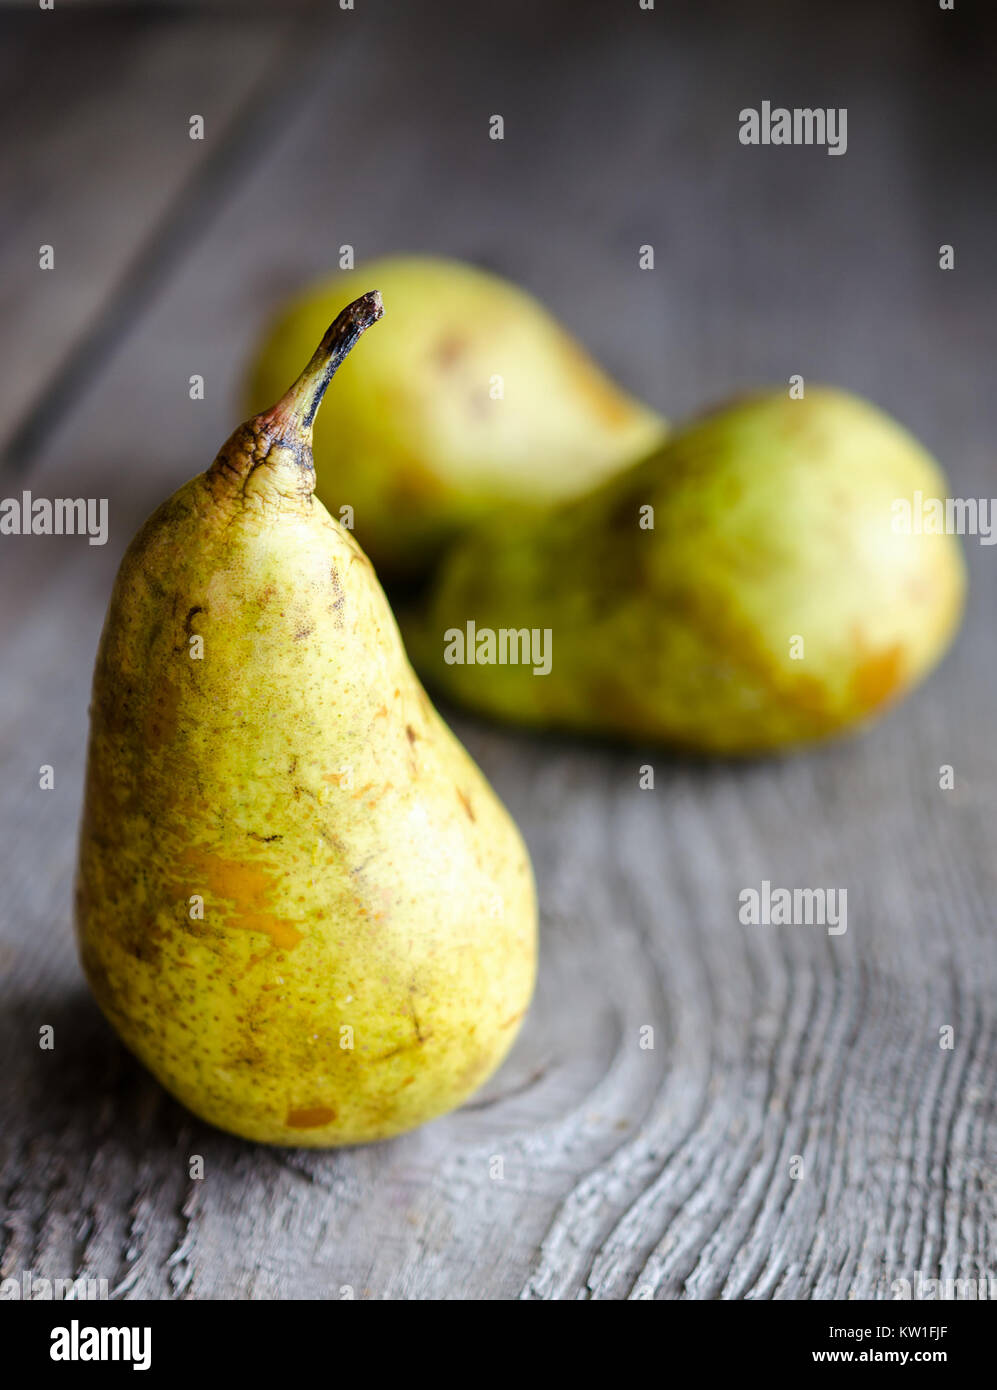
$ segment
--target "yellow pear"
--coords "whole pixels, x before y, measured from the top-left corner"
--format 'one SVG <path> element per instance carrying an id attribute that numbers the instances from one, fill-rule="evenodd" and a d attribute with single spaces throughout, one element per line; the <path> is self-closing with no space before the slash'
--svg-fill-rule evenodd
<path id="1" fill-rule="evenodd" d="M 903 524 L 918 497 L 944 498 L 946 482 L 936 464 L 908 433 L 872 405 L 840 391 L 807 387 L 805 400 L 769 393 L 715 411 L 680 431 L 661 449 L 582 499 L 527 514 L 498 516 L 466 537 L 444 561 L 421 617 L 409 632 L 409 647 L 428 680 L 460 702 L 503 719 L 670 744 L 707 753 L 749 754 L 827 738 L 879 714 L 909 691 L 940 659 L 958 626 L 966 584 L 958 538 Z"/>
<path id="2" fill-rule="evenodd" d="M 97 656 L 77 888 L 77 928 L 82 961 L 95 997 L 120 1036 L 169 1091 L 199 1116 L 238 1135 L 272 1144 L 330 1146 L 379 1139 L 411 1128 L 460 1104 L 498 1066 L 515 1036 L 531 996 L 535 970 L 536 908 L 530 861 L 515 826 L 476 766 L 435 712 L 408 664 L 391 612 L 367 556 L 313 495 L 311 424 L 330 378 L 360 333 L 382 315 L 380 296 L 370 292 L 342 311 L 296 384 L 275 405 L 235 431 L 211 466 L 160 506 L 131 543 L 117 577 Z"/>
<path id="3" fill-rule="evenodd" d="M 582 493 L 661 442 L 665 421 L 619 389 L 535 299 L 503 279 L 459 262 L 409 255 L 376 261 L 363 271 L 363 279 L 378 281 L 392 312 L 392 329 L 346 364 L 314 431 L 318 494 L 335 517 L 353 519 L 355 532 L 383 575 L 415 576 L 429 569 L 446 543 L 478 518 L 516 502 L 552 502 Z M 276 318 L 256 350 L 249 378 L 249 405 L 254 411 L 273 401 L 308 353 L 339 305 L 359 292 L 359 272 L 346 272 L 309 289 Z"/>

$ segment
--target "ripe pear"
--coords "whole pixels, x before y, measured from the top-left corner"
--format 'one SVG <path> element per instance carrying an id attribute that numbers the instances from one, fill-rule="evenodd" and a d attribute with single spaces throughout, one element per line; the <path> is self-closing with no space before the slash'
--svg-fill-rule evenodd
<path id="1" fill-rule="evenodd" d="M 907 432 L 873 406 L 838 390 L 808 388 L 805 400 L 767 393 L 710 414 L 674 436 L 663 448 L 578 501 L 486 523 L 459 543 L 444 563 L 408 641 L 418 666 L 442 691 L 471 707 L 508 720 L 665 743 L 712 754 L 750 754 L 828 738 L 880 713 L 910 690 L 939 660 L 958 626 L 966 584 L 958 539 L 946 534 L 905 534 L 897 521 L 916 491 L 944 498 L 946 482 L 932 459 Z M 522 640 L 549 630 L 549 674 L 533 658 L 523 662 Z"/>
<path id="2" fill-rule="evenodd" d="M 392 313 L 392 328 L 346 364 L 315 428 L 317 493 L 336 518 L 352 507 L 355 533 L 383 575 L 410 579 L 427 572 L 448 542 L 477 519 L 509 504 L 554 501 L 580 494 L 651 449 L 665 436 L 665 421 L 618 388 L 536 300 L 507 281 L 463 263 L 409 255 L 376 261 L 362 275 L 380 283 Z M 304 359 L 339 305 L 359 292 L 359 272 L 346 272 L 306 290 L 267 330 L 254 356 L 248 384 L 249 408 L 257 410 L 274 399 Z"/>
<path id="3" fill-rule="evenodd" d="M 271 408 L 234 431 L 211 466 L 158 508 L 131 543 L 117 577 L 97 656 L 77 888 L 77 928 L 82 961 L 95 997 L 123 1040 L 171 1093 L 202 1118 L 249 1139 L 283 1145 L 330 1146 L 375 1140 L 404 1131 L 458 1105 L 501 1063 L 532 996 L 537 911 L 530 861 L 515 826 L 476 766 L 436 713 L 408 664 L 392 614 L 365 552 L 313 495 L 312 423 L 326 387 L 352 343 L 383 312 L 378 294 L 365 294 L 339 316 L 295 385 Z"/>

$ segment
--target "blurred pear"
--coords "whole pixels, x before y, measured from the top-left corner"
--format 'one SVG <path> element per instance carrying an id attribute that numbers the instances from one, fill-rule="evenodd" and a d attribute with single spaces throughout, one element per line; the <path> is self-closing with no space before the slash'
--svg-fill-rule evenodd
<path id="1" fill-rule="evenodd" d="M 429 570 L 445 545 L 478 518 L 520 502 L 551 502 L 581 494 L 646 452 L 665 436 L 665 421 L 616 386 L 540 304 L 512 283 L 463 263 L 417 256 L 386 258 L 313 286 L 287 307 L 268 328 L 253 357 L 248 388 L 250 409 L 259 410 L 278 395 L 341 304 L 362 291 L 362 283 L 377 282 L 391 310 L 391 329 L 342 366 L 336 389 L 316 423 L 314 444 L 318 495 L 336 518 L 351 525 L 383 576 L 415 577 Z"/>
<path id="2" fill-rule="evenodd" d="M 458 543 L 440 568 L 422 616 L 405 635 L 417 665 L 437 688 L 469 707 L 509 721 L 667 743 L 712 754 L 748 754 L 821 740 L 858 726 L 898 701 L 939 661 L 959 625 L 966 582 L 960 544 L 952 534 L 905 534 L 897 519 L 916 493 L 944 499 L 947 483 L 933 460 L 907 432 L 872 405 L 837 390 L 808 388 L 805 400 L 790 400 L 783 391 L 739 401 L 697 420 L 644 460 L 582 498 L 554 508 L 497 516 Z M 521 641 L 548 631 L 550 674 L 535 674 L 535 660 L 521 661 Z M 497 633 L 491 665 L 488 633 Z"/>

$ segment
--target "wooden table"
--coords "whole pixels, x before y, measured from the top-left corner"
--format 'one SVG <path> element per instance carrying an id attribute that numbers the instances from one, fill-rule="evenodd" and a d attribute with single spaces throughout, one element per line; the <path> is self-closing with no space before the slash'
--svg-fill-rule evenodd
<path id="1" fill-rule="evenodd" d="M 389 1144 L 329 1154 L 254 1148 L 193 1121 L 120 1048 L 84 988 L 71 936 L 71 888 L 92 658 L 115 565 L 138 522 L 163 496 L 205 466 L 240 415 L 237 384 L 266 312 L 352 244 L 360 263 L 394 249 L 450 253 L 494 267 L 536 291 L 623 382 L 674 418 L 754 383 L 784 383 L 795 372 L 859 390 L 898 416 L 946 463 L 955 496 L 992 496 L 997 423 L 992 109 L 983 68 L 987 32 L 971 7 L 848 4 L 728 3 L 670 6 L 507 3 L 484 14 L 461 4 L 390 7 L 357 0 L 356 9 L 230 4 L 5 11 L 0 65 L 5 93 L 0 404 L 9 455 L 0 493 L 110 498 L 110 544 L 60 537 L 0 538 L 3 889 L 0 946 L 2 1276 L 101 1277 L 119 1298 L 635 1298 L 888 1298 L 892 1281 L 997 1275 L 997 952 L 994 549 L 968 541 L 972 588 L 964 631 L 941 671 L 882 725 L 850 742 L 793 758 L 737 765 L 518 734 L 453 715 L 455 726 L 519 821 L 535 859 L 543 913 L 539 993 L 511 1060 L 463 1111 Z M 762 102 L 848 107 L 848 153 L 739 145 L 738 111 Z M 737 894 L 761 884 L 848 887 L 848 933 L 741 926 Z M 938 270 L 939 244 L 955 245 L 956 270 Z M 486 138 L 491 114 L 505 115 L 505 142 Z M 40 245 L 55 246 L 55 270 L 37 269 Z M 643 243 L 655 245 L 655 271 L 637 269 Z M 205 376 L 205 400 L 188 399 L 191 374 Z M 190 115 L 204 116 L 205 140 L 188 139 Z M 643 763 L 655 765 L 655 790 L 638 788 Z M 204 1180 L 188 1178 L 193 1153 L 205 1157 Z M 41 765 L 54 767 L 54 789 L 39 789 Z"/>

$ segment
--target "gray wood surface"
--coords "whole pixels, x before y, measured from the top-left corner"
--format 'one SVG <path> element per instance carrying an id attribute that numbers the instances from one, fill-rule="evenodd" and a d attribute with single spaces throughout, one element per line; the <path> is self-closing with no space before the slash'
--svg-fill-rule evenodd
<path id="1" fill-rule="evenodd" d="M 543 915 L 539 993 L 509 1063 L 464 1110 L 389 1144 L 328 1154 L 256 1148 L 202 1126 L 167 1097 L 120 1048 L 85 990 L 71 938 L 71 889 L 91 665 L 114 567 L 136 526 L 164 495 L 206 465 L 239 416 L 237 381 L 267 310 L 352 243 L 361 262 L 389 250 L 428 249 L 490 264 L 536 290 L 623 381 L 675 418 L 735 390 L 799 373 L 858 389 L 895 413 L 946 463 L 955 496 L 995 495 L 994 183 L 988 157 L 984 34 L 968 4 L 951 17 L 890 4 L 809 6 L 806 29 L 790 3 L 677 7 L 504 4 L 487 24 L 456 5 L 407 6 L 405 18 L 359 0 L 356 12 L 294 10 L 292 24 L 263 7 L 60 13 L 56 48 L 35 14 L 8 15 L 2 70 L 17 86 L 15 142 L 5 141 L 0 400 L 7 440 L 52 390 L 52 417 L 0 491 L 110 498 L 111 542 L 103 549 L 73 538 L 0 538 L 0 820 L 4 861 L 0 916 L 0 1277 L 103 1278 L 118 1298 L 883 1298 L 895 1279 L 997 1277 L 997 1029 L 994 552 L 970 540 L 971 595 L 964 631 L 941 671 L 882 725 L 838 747 L 741 766 L 514 733 L 447 713 L 522 827 L 535 860 Z M 737 111 L 764 100 L 849 107 L 849 153 L 739 147 Z M 761 883 L 848 888 L 848 933 L 740 925 L 737 895 Z M 187 115 L 213 111 L 205 149 L 187 140 Z M 91 345 L 95 363 L 60 383 L 60 363 Z M 35 269 L 41 239 L 58 246 L 51 278 Z M 956 272 L 937 270 L 940 242 L 956 245 Z M 656 271 L 637 271 L 637 247 L 656 245 Z M 506 142 L 487 141 L 491 113 L 505 114 Z M 188 400 L 190 373 L 206 375 L 206 400 Z M 638 789 L 643 763 L 655 765 L 655 790 Z M 204 1155 L 204 1180 L 188 1179 L 190 1155 Z M 955 767 L 955 789 L 939 789 L 940 765 Z M 37 787 L 44 763 L 55 767 L 55 790 Z M 55 1027 L 55 1050 L 38 1048 L 42 1026 Z"/>

